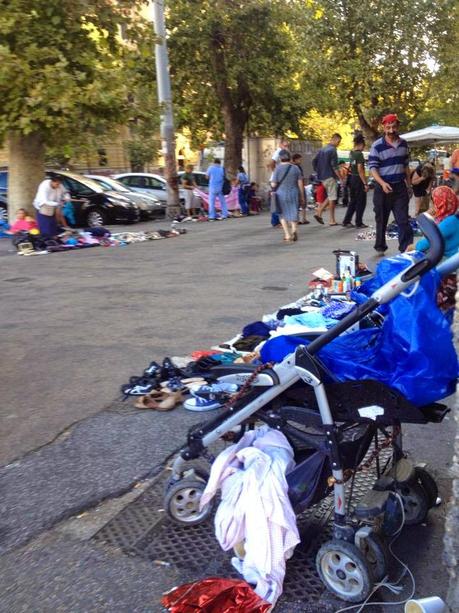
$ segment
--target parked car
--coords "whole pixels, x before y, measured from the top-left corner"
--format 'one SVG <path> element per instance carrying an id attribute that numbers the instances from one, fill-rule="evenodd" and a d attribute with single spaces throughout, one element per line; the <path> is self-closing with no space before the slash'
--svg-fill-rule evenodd
<path id="1" fill-rule="evenodd" d="M 5 171 L 0 171 L 0 194 L 6 194 L 7 192 L 8 178 L 8 171 L 4 170 Z"/>
<path id="2" fill-rule="evenodd" d="M 151 194 L 165 204 L 167 204 L 167 183 L 164 177 L 151 173 L 125 173 L 114 175 L 113 178 L 119 181 L 129 188 L 140 193 Z M 183 189 L 179 189 L 180 202 L 184 202 L 185 197 Z"/>
<path id="3" fill-rule="evenodd" d="M 88 175 L 86 177 L 95 181 L 106 191 L 114 191 L 124 195 L 131 200 L 136 203 L 140 211 L 141 218 L 145 219 L 149 219 L 156 216 L 164 216 L 166 208 L 165 203 L 160 201 L 158 198 L 150 194 L 141 194 L 128 187 L 119 181 L 110 177 L 99 175 Z"/>
<path id="4" fill-rule="evenodd" d="M 4 221 L 6 222 L 8 221 L 7 202 L 7 197 L 5 193 L 0 193 L 0 221 Z"/>
<path id="5" fill-rule="evenodd" d="M 97 182 L 78 174 L 65 171 L 48 171 L 47 176 L 52 172 L 60 177 L 63 185 L 70 194 L 75 210 L 77 225 L 93 227 L 122 222 L 137 222 L 140 217 L 140 212 L 136 203 L 125 195 L 115 191 L 107 191 Z"/>

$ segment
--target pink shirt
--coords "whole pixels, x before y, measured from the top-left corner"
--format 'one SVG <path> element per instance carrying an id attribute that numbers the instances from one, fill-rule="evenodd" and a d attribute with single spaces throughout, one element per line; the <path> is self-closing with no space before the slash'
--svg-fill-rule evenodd
<path id="1" fill-rule="evenodd" d="M 24 220 L 18 220 L 13 223 L 10 228 L 10 231 L 14 233 L 22 231 L 29 231 L 38 227 L 35 221 L 33 220 L 28 220 L 22 219 Z"/>

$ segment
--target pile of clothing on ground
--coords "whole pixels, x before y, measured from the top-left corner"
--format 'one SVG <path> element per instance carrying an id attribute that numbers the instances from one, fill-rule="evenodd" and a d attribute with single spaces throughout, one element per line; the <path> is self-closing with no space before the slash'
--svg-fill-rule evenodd
<path id="1" fill-rule="evenodd" d="M 176 237 L 186 233 L 186 229 L 172 227 L 170 230 L 161 230 L 137 232 L 125 232 L 113 233 L 102 227 L 96 227 L 83 230 L 72 229 L 65 231 L 53 238 L 43 238 L 39 233 L 25 232 L 19 232 L 12 237 L 12 243 L 16 248 L 19 255 L 27 256 L 69 251 L 99 246 L 105 247 L 124 246 L 132 243 Z"/>

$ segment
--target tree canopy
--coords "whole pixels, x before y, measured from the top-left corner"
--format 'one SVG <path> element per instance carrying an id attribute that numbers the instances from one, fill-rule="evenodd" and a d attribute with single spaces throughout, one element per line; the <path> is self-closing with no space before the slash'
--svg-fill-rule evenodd
<path id="1" fill-rule="evenodd" d="M 295 131 L 299 129 L 299 119 L 308 107 L 308 96 L 300 90 L 300 77 L 303 61 L 298 54 L 293 30 L 289 24 L 292 4 L 276 0 L 211 1 L 206 0 L 177 0 L 169 4 L 168 15 L 169 45 L 176 114 L 179 126 L 189 126 L 198 142 L 209 130 L 218 138 L 224 133 L 226 144 L 226 164 L 233 173 L 241 162 L 242 135 L 248 124 L 251 133 L 280 134 L 288 129 Z"/>
<path id="2" fill-rule="evenodd" d="M 304 77 L 303 88 L 312 87 L 318 93 L 316 106 L 323 111 L 338 111 L 355 115 L 367 136 L 372 137 L 376 135 L 381 115 L 390 110 L 397 110 L 406 125 L 413 121 L 433 94 L 431 86 L 436 61 L 440 58 L 442 45 L 449 36 L 451 25 L 450 9 L 453 5 L 452 0 L 439 0 L 434 4 L 419 0 L 400 0 L 394 4 L 393 0 L 310 0 L 304 4 L 305 26 L 303 30 L 304 44 L 309 47 L 308 64 Z"/>

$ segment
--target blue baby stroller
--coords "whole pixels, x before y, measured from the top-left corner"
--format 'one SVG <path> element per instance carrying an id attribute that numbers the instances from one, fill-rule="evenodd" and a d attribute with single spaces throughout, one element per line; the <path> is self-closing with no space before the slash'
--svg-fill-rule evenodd
<path id="1" fill-rule="evenodd" d="M 420 215 L 419 225 L 430 242 L 429 251 L 371 294 L 369 298 L 332 328 L 306 345 L 301 345 L 277 364 L 253 365 L 225 365 L 212 367 L 212 375 L 222 381 L 237 383 L 242 387 L 215 418 L 190 430 L 186 446 L 182 448 L 172 467 L 172 475 L 166 492 L 165 509 L 173 520 L 182 524 L 194 525 L 205 520 L 212 511 L 210 506 L 199 509 L 199 500 L 206 484 L 206 475 L 199 470 L 189 469 L 188 461 L 209 457 L 208 447 L 223 437 L 237 438 L 261 422 L 281 431 L 287 438 L 294 450 L 296 466 L 287 476 L 290 500 L 296 513 L 300 513 L 333 493 L 334 499 L 333 538 L 321 546 L 316 559 L 318 573 L 325 586 L 338 597 L 349 602 L 360 602 L 366 599 L 376 583 L 386 575 L 387 558 L 384 539 L 396 533 L 402 524 L 416 524 L 424 521 L 428 511 L 436 502 L 438 491 L 433 477 L 423 468 L 415 465 L 405 457 L 402 445 L 402 423 L 424 424 L 441 422 L 450 409 L 434 401 L 424 407 L 413 403 L 400 392 L 377 380 L 339 381 L 318 356 L 318 352 L 358 322 L 411 287 L 443 259 L 444 241 L 431 217 Z M 373 487 L 355 505 L 351 504 L 354 478 L 357 472 L 375 464 L 375 481 Z M 452 260 L 444 273 L 457 269 L 457 255 Z M 383 462 L 384 450 L 390 450 L 390 458 Z M 350 486 L 349 497 L 345 489 L 346 481 Z"/>

